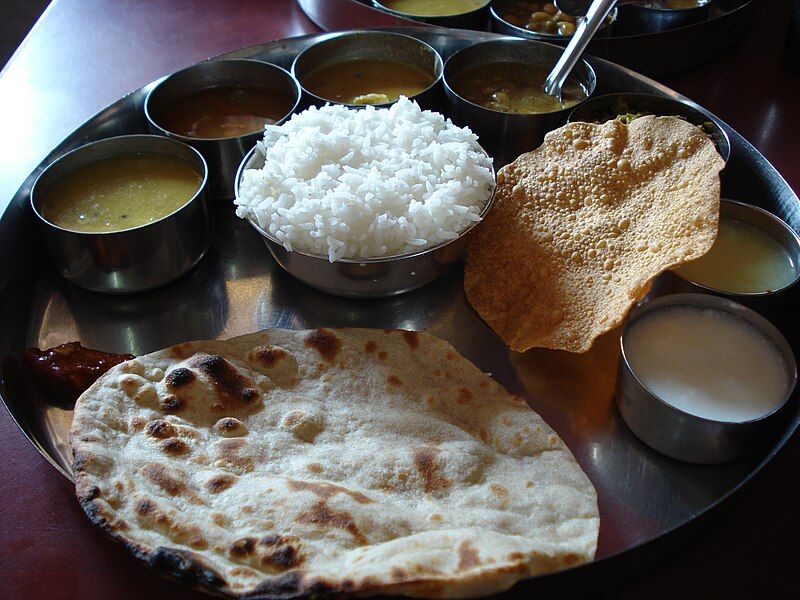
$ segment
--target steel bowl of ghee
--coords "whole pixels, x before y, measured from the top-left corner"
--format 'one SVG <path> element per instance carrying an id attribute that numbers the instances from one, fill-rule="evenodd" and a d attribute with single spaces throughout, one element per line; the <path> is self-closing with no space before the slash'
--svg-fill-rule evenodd
<path id="1" fill-rule="evenodd" d="M 167 284 L 190 270 L 204 255 L 211 243 L 211 225 L 207 189 L 208 170 L 204 159 L 198 151 L 179 141 L 153 135 L 127 135 L 93 142 L 68 152 L 47 167 L 37 179 L 31 191 L 30 202 L 58 271 L 73 284 L 93 291 L 122 294 L 148 290 Z"/>

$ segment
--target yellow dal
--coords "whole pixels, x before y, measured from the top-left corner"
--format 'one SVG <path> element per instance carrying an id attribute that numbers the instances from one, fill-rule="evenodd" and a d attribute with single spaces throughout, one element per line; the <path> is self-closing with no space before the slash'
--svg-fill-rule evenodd
<path id="1" fill-rule="evenodd" d="M 486 4 L 486 0 L 380 0 L 382 5 L 392 10 L 415 16 L 446 16 L 466 13 L 480 8 Z"/>
<path id="2" fill-rule="evenodd" d="M 777 240 L 753 225 L 729 218 L 721 218 L 717 238 L 708 253 L 696 260 L 682 266 L 675 271 L 683 277 L 693 282 L 719 291 L 735 293 L 754 293 L 777 290 L 791 283 L 796 277 L 796 266 L 786 248 Z"/>
<path id="3" fill-rule="evenodd" d="M 362 59 L 345 61 L 325 66 L 314 71 L 302 82 L 305 88 L 319 97 L 338 102 L 350 104 L 359 103 L 382 103 L 395 101 L 402 95 L 409 97 L 416 95 L 428 88 L 434 81 L 430 75 L 417 68 L 391 61 Z"/>
<path id="4" fill-rule="evenodd" d="M 66 175 L 48 189 L 43 203 L 42 212 L 45 219 L 54 224 L 65 229 L 83 232 L 109 232 L 130 229 L 158 220 L 170 214 L 188 202 L 198 190 L 202 179 L 199 173 L 184 161 L 167 155 L 155 154 L 133 154 L 125 156 L 107 159 L 81 168 Z"/>

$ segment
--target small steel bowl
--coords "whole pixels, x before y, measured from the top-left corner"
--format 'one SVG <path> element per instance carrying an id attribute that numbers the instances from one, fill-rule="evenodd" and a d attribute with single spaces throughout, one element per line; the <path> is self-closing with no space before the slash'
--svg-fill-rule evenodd
<path id="1" fill-rule="evenodd" d="M 697 104 L 687 100 L 680 100 L 651 94 L 637 93 L 615 93 L 593 97 L 575 107 L 569 116 L 568 122 L 596 122 L 601 123 L 614 118 L 617 115 L 629 113 L 642 113 L 660 116 L 679 116 L 693 124 L 701 127 L 714 143 L 723 159 L 727 162 L 730 157 L 731 148 L 728 135 L 716 119 L 703 112 Z"/>
<path id="2" fill-rule="evenodd" d="M 504 62 L 519 62 L 535 65 L 549 71 L 561 55 L 563 49 L 546 43 L 530 40 L 505 38 L 473 44 L 453 54 L 444 65 L 444 85 L 449 117 L 458 125 L 470 127 L 479 137 L 482 145 L 495 158 L 495 166 L 499 167 L 512 161 L 521 154 L 537 148 L 542 142 L 546 133 L 565 124 L 571 111 L 582 103 L 553 112 L 522 114 L 509 113 L 493 110 L 474 103 L 461 96 L 451 85 L 454 75 L 480 65 Z M 596 83 L 595 71 L 585 60 L 579 60 L 568 80 L 580 82 L 589 97 L 595 89 Z"/>
<path id="3" fill-rule="evenodd" d="M 383 3 L 378 0 L 373 0 L 372 3 L 375 8 L 400 18 L 413 20 L 443 27 L 459 29 L 469 29 L 482 31 L 486 30 L 488 18 L 488 7 L 492 0 L 486 0 L 483 5 L 476 9 L 466 12 L 443 16 L 427 16 L 415 15 L 387 8 Z"/>
<path id="4" fill-rule="evenodd" d="M 657 32 L 668 30 L 695 24 L 707 20 L 710 9 L 711 0 L 707 0 L 693 7 L 672 9 L 659 7 L 655 1 L 651 4 L 643 0 L 642 3 L 625 4 L 619 8 L 618 28 L 621 35 L 632 35 Z"/>
<path id="5" fill-rule="evenodd" d="M 304 98 L 303 106 L 333 104 L 343 104 L 352 108 L 363 108 L 368 105 L 358 105 L 339 102 L 316 95 L 304 85 L 304 79 L 317 69 L 350 60 L 380 60 L 400 63 L 418 68 L 433 78 L 432 84 L 420 93 L 410 97 L 423 108 L 435 110 L 439 108 L 441 92 L 440 83 L 443 70 L 443 61 L 437 51 L 427 43 L 404 34 L 381 31 L 359 30 L 335 34 L 307 48 L 296 57 L 292 65 L 292 73 L 302 86 Z M 369 105 L 379 108 L 391 106 L 394 102 Z"/>
<path id="6" fill-rule="evenodd" d="M 752 205 L 732 200 L 722 199 L 720 205 L 720 217 L 734 219 L 755 226 L 778 241 L 787 249 L 795 266 L 796 276 L 792 282 L 778 289 L 758 292 L 733 292 L 716 289 L 689 279 L 677 270 L 666 272 L 653 283 L 649 296 L 653 297 L 679 293 L 704 293 L 718 295 L 735 301 L 766 316 L 782 326 L 788 315 L 790 320 L 794 318 L 794 305 L 797 299 L 794 294 L 790 293 L 800 279 L 800 238 L 793 228 L 772 213 Z"/>
<path id="7" fill-rule="evenodd" d="M 571 40 L 572 36 L 565 36 L 557 34 L 542 33 L 531 30 L 513 24 L 504 19 L 500 12 L 501 5 L 514 0 L 494 0 L 491 5 L 490 9 L 491 23 L 491 31 L 507 35 L 557 44 L 561 45 L 565 45 Z M 618 10 L 615 6 L 611 11 L 593 38 L 603 38 L 610 37 L 614 30 L 614 26 L 618 17 Z M 585 17 L 582 16 L 576 19 L 578 25 Z"/>
<path id="8" fill-rule="evenodd" d="M 263 136 L 263 130 L 236 137 L 218 138 L 198 138 L 186 136 L 166 129 L 161 123 L 163 111 L 172 106 L 183 97 L 191 93 L 222 86 L 249 85 L 268 88 L 286 95 L 291 102 L 291 108 L 276 124 L 282 123 L 298 108 L 301 96 L 300 86 L 287 71 L 275 65 L 261 61 L 245 59 L 226 59 L 205 61 L 176 72 L 163 79 L 149 91 L 144 102 L 144 112 L 151 132 L 181 141 L 199 150 L 208 163 L 210 176 L 209 190 L 213 198 L 232 199 L 236 170 L 246 152 Z"/>
<path id="9" fill-rule="evenodd" d="M 125 294 L 153 289 L 171 282 L 190 270 L 202 257 L 210 246 L 212 230 L 208 201 L 207 185 L 208 173 L 206 162 L 198 151 L 179 141 L 152 135 L 128 135 L 100 140 L 75 149 L 56 160 L 39 175 L 31 191 L 30 204 L 37 218 L 56 267 L 66 279 L 83 288 L 104 293 Z M 41 207 L 47 196 L 48 188 L 63 176 L 79 168 L 110 158 L 143 153 L 165 155 L 181 159 L 196 169 L 202 178 L 198 191 L 178 210 L 156 221 L 134 228 L 116 232 L 80 232 L 62 228 L 45 219 Z"/>
<path id="10" fill-rule="evenodd" d="M 248 217 L 247 222 L 262 236 L 269 251 L 278 264 L 288 273 L 310 286 L 333 295 L 352 298 L 374 298 L 398 295 L 424 286 L 443 274 L 464 255 L 470 234 L 474 229 L 474 224 L 459 233 L 457 238 L 413 253 L 362 259 L 341 259 L 331 264 L 326 256 L 295 250 L 289 251 L 271 234 L 260 227 L 255 219 Z M 236 194 L 239 195 L 239 186 L 245 170 L 263 168 L 264 156 L 254 147 L 243 160 L 236 177 Z M 484 218 L 493 205 L 494 187 L 480 216 Z"/>
<path id="11" fill-rule="evenodd" d="M 622 416 L 635 435 L 646 444 L 661 453 L 681 461 L 700 464 L 712 464 L 724 462 L 740 457 L 757 448 L 780 420 L 796 386 L 797 370 L 794 354 L 786 339 L 770 322 L 755 312 L 737 303 L 720 297 L 703 294 L 677 294 L 659 298 L 641 305 L 631 312 L 621 338 L 620 368 L 617 381 L 616 402 Z M 637 320 L 652 312 L 677 307 L 691 307 L 706 308 L 726 313 L 750 323 L 766 335 L 775 345 L 785 362 L 790 383 L 789 388 L 780 406 L 767 414 L 752 420 L 739 422 L 716 421 L 695 415 L 676 408 L 649 391 L 635 373 L 626 353 L 626 335 Z"/>

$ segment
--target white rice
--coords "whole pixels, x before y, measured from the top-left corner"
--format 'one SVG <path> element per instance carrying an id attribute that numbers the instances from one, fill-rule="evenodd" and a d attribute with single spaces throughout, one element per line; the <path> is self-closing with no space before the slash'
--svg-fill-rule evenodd
<path id="1" fill-rule="evenodd" d="M 236 201 L 238 217 L 254 216 L 260 227 L 273 235 L 289 251 L 295 249 L 328 257 L 331 262 L 344 258 L 371 258 L 412 252 L 456 238 L 458 233 L 479 220 L 494 185 L 490 159 L 479 148 L 476 135 L 467 128 L 457 127 L 438 113 L 422 111 L 416 103 L 403 97 L 389 109 L 352 109 L 339 105 L 311 108 L 296 115 L 282 126 L 268 126 L 258 150 L 266 156 L 264 168 L 245 170 Z"/>

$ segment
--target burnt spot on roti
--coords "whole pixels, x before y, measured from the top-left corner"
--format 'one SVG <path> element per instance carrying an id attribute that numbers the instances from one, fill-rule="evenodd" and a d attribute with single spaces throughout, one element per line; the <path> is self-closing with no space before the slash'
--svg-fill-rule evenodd
<path id="1" fill-rule="evenodd" d="M 134 503 L 133 510 L 137 513 L 141 515 L 148 515 L 152 513 L 158 509 L 157 504 L 153 500 L 146 498 L 138 498 Z"/>
<path id="2" fill-rule="evenodd" d="M 141 470 L 141 474 L 147 479 L 171 496 L 175 496 L 181 494 L 186 488 L 185 483 L 172 473 L 163 465 L 151 462 L 146 464 Z"/>
<path id="3" fill-rule="evenodd" d="M 386 362 L 386 361 L 388 357 L 387 353 L 384 351 L 382 351 L 378 353 L 378 358 L 380 362 Z"/>
<path id="4" fill-rule="evenodd" d="M 253 457 L 243 453 L 247 446 L 247 442 L 242 438 L 227 438 L 214 443 L 214 447 L 216 458 L 214 465 L 221 468 L 225 468 L 233 470 L 238 473 L 251 472 L 254 468 L 254 462 Z"/>
<path id="5" fill-rule="evenodd" d="M 441 474 L 438 456 L 438 450 L 430 446 L 426 446 L 419 448 L 415 448 L 411 451 L 414 464 L 423 480 L 423 488 L 426 493 L 434 492 L 446 488 L 450 486 L 450 481 Z"/>
<path id="6" fill-rule="evenodd" d="M 306 465 L 307 470 L 315 474 L 320 474 L 323 470 L 323 465 L 317 462 L 311 462 Z"/>
<path id="7" fill-rule="evenodd" d="M 361 504 L 368 504 L 374 501 L 364 494 L 338 485 L 325 482 L 305 481 L 299 480 L 287 479 L 286 484 L 289 489 L 293 491 L 308 491 L 314 494 L 320 498 L 326 500 L 337 494 L 344 494 L 349 496 L 357 502 Z"/>
<path id="8" fill-rule="evenodd" d="M 240 373 L 232 364 L 219 355 L 208 355 L 196 360 L 193 364 L 205 377 L 215 390 L 215 401 L 209 408 L 214 412 L 233 411 L 240 410 L 255 403 L 261 394 L 254 388 L 254 384 Z"/>
<path id="9" fill-rule="evenodd" d="M 418 333 L 415 331 L 411 331 L 403 330 L 402 334 L 405 341 L 411 350 L 415 350 L 419 347 L 419 342 Z"/>
<path id="10" fill-rule="evenodd" d="M 460 571 L 467 570 L 473 567 L 480 565 L 481 563 L 478 552 L 471 544 L 468 540 L 464 540 L 459 544 L 458 549 L 459 558 L 458 569 Z"/>
<path id="11" fill-rule="evenodd" d="M 199 555 L 194 552 L 162 547 L 156 547 L 147 558 L 147 562 L 156 572 L 166 574 L 177 579 L 183 583 L 192 586 L 202 585 L 212 589 L 227 589 L 227 584 L 222 575 L 211 566 Z"/>
<path id="12" fill-rule="evenodd" d="M 404 581 L 408 575 L 407 572 L 400 568 L 395 566 L 396 567 L 392 567 L 390 573 L 392 580 L 397 582 Z"/>
<path id="13" fill-rule="evenodd" d="M 387 379 L 388 383 L 395 386 L 401 386 L 402 382 L 396 375 L 392 374 Z"/>
<path id="14" fill-rule="evenodd" d="M 190 449 L 187 443 L 180 439 L 174 437 L 163 440 L 159 445 L 162 451 L 171 456 L 179 456 L 188 453 Z"/>
<path id="15" fill-rule="evenodd" d="M 330 363 L 334 362 L 336 356 L 341 348 L 341 341 L 332 331 L 322 328 L 310 331 L 306 336 L 304 342 L 306 346 L 314 349 L 322 356 L 324 360 Z"/>
<path id="16" fill-rule="evenodd" d="M 458 393 L 457 402 L 461 404 L 465 404 L 469 402 L 473 394 L 468 389 L 464 388 L 459 388 Z"/>
<path id="17" fill-rule="evenodd" d="M 377 349 L 377 342 L 371 340 L 365 343 L 365 352 L 366 354 L 370 354 L 374 353 Z"/>
<path id="18" fill-rule="evenodd" d="M 254 588 L 249 594 L 254 597 L 277 598 L 291 598 L 296 597 L 302 594 L 302 577 L 296 570 L 292 570 L 275 577 L 270 577 L 265 579 Z"/>
<path id="19" fill-rule="evenodd" d="M 213 476 L 206 481 L 204 485 L 205 489 L 211 493 L 220 493 L 232 487 L 238 478 L 236 476 L 229 474 L 220 474 Z"/>
<path id="20" fill-rule="evenodd" d="M 283 348 L 275 346 L 258 346 L 254 349 L 253 354 L 255 361 L 267 368 L 272 368 L 289 356 L 289 353 Z"/>
<path id="21" fill-rule="evenodd" d="M 270 535 L 262 538 L 258 541 L 259 549 L 264 551 L 260 561 L 262 565 L 281 571 L 296 567 L 300 565 L 305 561 L 299 549 L 299 540 L 293 536 Z"/>
<path id="22" fill-rule="evenodd" d="M 161 399 L 160 404 L 163 411 L 168 414 L 175 414 L 184 409 L 186 404 L 184 400 L 172 394 L 168 394 Z"/>
<path id="23" fill-rule="evenodd" d="M 489 439 L 489 437 L 488 433 L 484 428 L 480 428 L 479 431 L 479 436 L 481 440 L 485 443 L 488 443 Z"/>
<path id="24" fill-rule="evenodd" d="M 149 436 L 160 439 L 163 439 L 171 437 L 175 435 L 175 429 L 172 424 L 162 419 L 156 419 L 146 424 L 146 432 Z"/>
<path id="25" fill-rule="evenodd" d="M 316 502 L 309 510 L 301 512 L 296 518 L 297 522 L 305 524 L 317 526 L 322 528 L 331 527 L 339 528 L 351 534 L 356 542 L 360 545 L 365 545 L 367 541 L 366 537 L 359 531 L 351 515 L 347 511 L 335 509 L 329 506 L 324 499 Z"/>
<path id="26" fill-rule="evenodd" d="M 243 558 L 248 556 L 254 552 L 257 540 L 252 537 L 247 537 L 238 540 L 232 543 L 228 550 L 230 556 L 236 558 Z"/>
<path id="27" fill-rule="evenodd" d="M 230 438 L 245 436 L 248 432 L 247 428 L 242 421 L 233 417 L 224 417 L 216 422 L 212 429 L 224 437 Z"/>
<path id="28" fill-rule="evenodd" d="M 178 367 L 166 374 L 165 381 L 165 385 L 170 389 L 176 389 L 184 387 L 190 384 L 196 380 L 196 376 L 194 372 L 187 368 L 182 367 Z"/>

